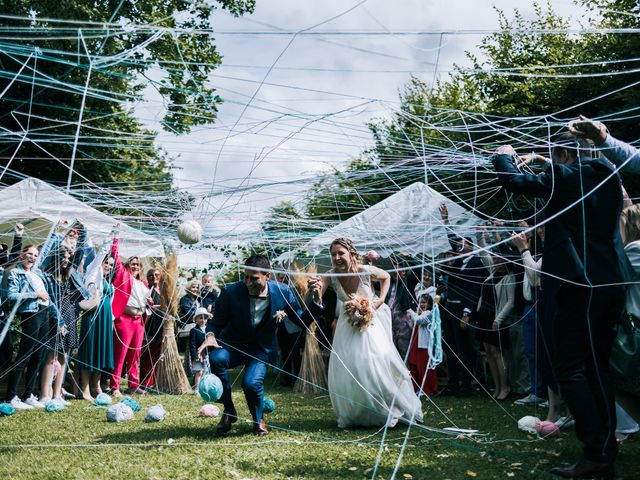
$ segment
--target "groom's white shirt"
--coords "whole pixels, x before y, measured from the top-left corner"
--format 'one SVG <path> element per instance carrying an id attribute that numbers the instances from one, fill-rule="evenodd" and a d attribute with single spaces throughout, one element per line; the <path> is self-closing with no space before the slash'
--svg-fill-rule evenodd
<path id="1" fill-rule="evenodd" d="M 261 322 L 268 307 L 269 307 L 268 284 L 258 297 L 250 296 L 250 310 L 252 325 L 255 327 Z"/>

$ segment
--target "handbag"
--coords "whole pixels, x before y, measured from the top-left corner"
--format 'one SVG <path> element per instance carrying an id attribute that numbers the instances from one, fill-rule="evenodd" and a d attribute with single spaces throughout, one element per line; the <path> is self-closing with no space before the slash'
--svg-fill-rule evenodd
<path id="1" fill-rule="evenodd" d="M 640 381 L 637 380 L 640 375 L 640 321 L 629 314 L 624 314 L 618 326 L 618 330 L 613 345 L 610 358 L 610 366 L 614 376 L 624 381 L 624 384 L 631 387 L 630 393 L 640 394 Z"/>

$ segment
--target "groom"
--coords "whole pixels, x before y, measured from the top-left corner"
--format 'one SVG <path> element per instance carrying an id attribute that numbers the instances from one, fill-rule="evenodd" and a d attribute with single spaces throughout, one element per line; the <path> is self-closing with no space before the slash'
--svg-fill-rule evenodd
<path id="1" fill-rule="evenodd" d="M 246 370 L 241 384 L 254 423 L 253 434 L 264 437 L 268 432 L 263 416 L 264 379 L 269 359 L 277 355 L 277 325 L 285 315 L 294 322 L 304 327 L 302 319 L 302 311 L 292 291 L 284 284 L 271 280 L 271 266 L 268 259 L 261 255 L 253 255 L 245 261 L 245 279 L 229 285 L 223 288 L 217 301 L 213 319 L 208 322 L 206 338 L 198 352 L 201 357 L 207 347 L 214 347 L 208 351 L 212 373 L 219 377 L 223 386 L 223 391 L 220 401 L 224 406 L 223 416 L 215 431 L 219 435 L 226 434 L 237 420 L 237 414 L 232 399 L 227 369 L 243 364 Z"/>

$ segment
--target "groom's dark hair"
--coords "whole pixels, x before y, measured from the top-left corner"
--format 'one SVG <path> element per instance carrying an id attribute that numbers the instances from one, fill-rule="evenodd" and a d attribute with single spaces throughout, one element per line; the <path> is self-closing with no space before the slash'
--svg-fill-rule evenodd
<path id="1" fill-rule="evenodd" d="M 252 268 L 256 270 L 262 271 L 265 273 L 271 270 L 271 265 L 269 260 L 265 255 L 254 254 L 249 257 L 245 262 L 245 266 Z"/>

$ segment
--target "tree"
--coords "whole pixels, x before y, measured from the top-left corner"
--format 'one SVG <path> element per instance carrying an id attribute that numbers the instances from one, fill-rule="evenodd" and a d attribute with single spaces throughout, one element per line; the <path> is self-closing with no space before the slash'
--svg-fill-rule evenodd
<path id="1" fill-rule="evenodd" d="M 141 99 L 142 89 L 153 84 L 167 106 L 162 121 L 163 128 L 177 134 L 188 133 L 193 126 L 214 122 L 221 99 L 207 83 L 209 73 L 220 64 L 221 58 L 213 41 L 213 11 L 222 8 L 237 16 L 252 11 L 256 0 L 189 1 L 185 0 L 140 0 L 136 1 L 100 0 L 85 2 L 74 0 L 0 0 L 0 30 L 4 37 L 0 52 L 0 106 L 0 165 L 8 171 L 1 179 L 8 183 L 19 180 L 23 176 L 35 176 L 55 184 L 77 183 L 107 188 L 124 184 L 131 188 L 160 192 L 178 209 L 185 198 L 172 190 L 172 168 L 170 158 L 154 144 L 156 133 L 146 129 L 134 115 L 132 104 Z"/>
<path id="2" fill-rule="evenodd" d="M 536 17 L 529 22 L 516 10 L 512 18 L 498 10 L 501 31 L 484 38 L 478 46 L 478 55 L 467 53 L 472 65 L 470 69 L 456 66 L 448 78 L 431 86 L 413 76 L 401 92 L 399 109 L 387 120 L 374 120 L 369 125 L 375 145 L 363 153 L 362 158 L 315 183 L 307 209 L 307 216 L 319 220 L 344 220 L 413 182 L 421 181 L 480 214 L 521 217 L 532 211 L 534 204 L 524 199 L 512 203 L 499 189 L 490 170 L 480 166 L 468 168 L 473 162 L 482 161 L 499 144 L 514 143 L 526 153 L 554 133 L 565 128 L 566 121 L 581 113 L 592 117 L 607 118 L 613 134 L 631 140 L 637 137 L 637 120 L 634 113 L 640 101 L 640 89 L 632 75 L 638 66 L 637 53 L 640 49 L 640 37 L 636 34 L 609 33 L 572 35 L 568 31 L 568 22 L 557 15 L 549 2 L 545 5 L 534 4 Z M 581 0 L 592 16 L 585 17 L 589 27 L 598 28 L 637 29 L 640 25 L 640 5 L 634 0 Z M 640 193 L 640 182 L 625 177 L 625 185 L 632 196 Z"/>

